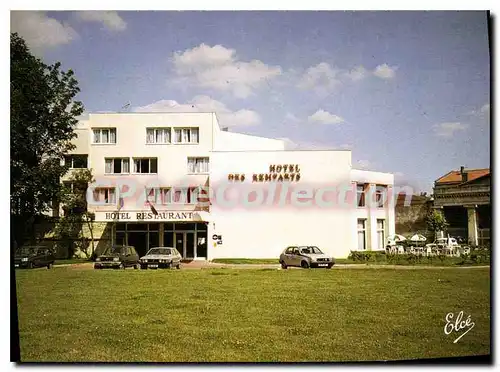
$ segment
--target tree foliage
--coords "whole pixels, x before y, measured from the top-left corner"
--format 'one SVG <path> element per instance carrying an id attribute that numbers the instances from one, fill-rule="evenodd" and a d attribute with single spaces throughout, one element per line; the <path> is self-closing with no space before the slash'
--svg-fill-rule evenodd
<path id="1" fill-rule="evenodd" d="M 436 234 L 437 232 L 447 230 L 445 229 L 449 226 L 444 215 L 441 211 L 434 209 L 429 212 L 429 213 L 426 218 L 426 221 L 428 229 L 432 231 Z"/>
<path id="2" fill-rule="evenodd" d="M 86 197 L 88 185 L 95 182 L 91 169 L 76 169 L 71 171 L 68 181 L 64 182 L 58 197 L 61 203 L 64 214 L 59 220 L 55 230 L 55 235 L 61 244 L 72 248 L 67 251 L 70 258 L 73 254 L 73 244 L 77 241 L 81 241 L 82 251 L 89 257 L 94 251 L 94 247 L 93 228 L 92 223 L 95 219 L 95 214 L 87 210 L 87 202 Z M 91 252 L 86 251 L 87 240 L 82 230 L 83 225 L 87 226 L 90 233 Z"/>
<path id="3" fill-rule="evenodd" d="M 32 55 L 24 40 L 15 33 L 12 33 L 10 49 L 11 67 L 11 128 L 10 132 L 11 148 L 11 224 L 14 228 L 12 232 L 17 243 L 22 244 L 25 234 L 32 236 L 34 218 L 50 208 L 52 202 L 60 192 L 60 178 L 67 170 L 67 166 L 62 164 L 63 155 L 75 147 L 70 140 L 75 137 L 74 128 L 78 121 L 76 117 L 83 113 L 83 104 L 73 100 L 80 90 L 72 70 L 62 71 L 60 62 L 51 65 L 47 65 Z"/>

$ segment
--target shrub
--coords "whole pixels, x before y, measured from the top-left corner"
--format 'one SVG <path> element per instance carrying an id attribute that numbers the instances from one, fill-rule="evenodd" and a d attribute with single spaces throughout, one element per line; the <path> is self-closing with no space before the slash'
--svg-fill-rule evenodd
<path id="1" fill-rule="evenodd" d="M 385 262 L 386 260 L 386 256 L 385 252 L 379 251 L 351 251 L 349 256 L 348 257 L 349 260 L 363 262 Z"/>

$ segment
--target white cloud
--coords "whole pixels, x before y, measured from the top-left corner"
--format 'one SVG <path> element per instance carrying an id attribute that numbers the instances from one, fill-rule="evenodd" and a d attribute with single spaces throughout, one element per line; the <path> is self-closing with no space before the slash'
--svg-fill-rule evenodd
<path id="1" fill-rule="evenodd" d="M 463 124 L 459 122 L 444 122 L 446 123 L 435 124 L 433 127 L 434 131 L 437 136 L 446 137 L 451 137 L 453 136 L 455 132 L 464 131 L 468 128 L 467 124 Z"/>
<path id="2" fill-rule="evenodd" d="M 181 52 L 174 52 L 172 59 L 174 71 L 179 78 L 180 83 L 190 83 L 200 87 L 232 92 L 236 97 L 243 98 L 247 97 L 253 93 L 255 89 L 266 83 L 266 80 L 275 78 L 280 75 L 282 71 L 280 66 L 269 66 L 259 60 L 253 60 L 249 62 L 240 61 L 237 57 L 234 49 L 229 49 L 219 45 L 212 46 L 202 44 L 197 47 Z"/>
<path id="3" fill-rule="evenodd" d="M 353 148 L 353 145 L 349 144 L 341 144 L 340 146 L 339 144 L 339 149 L 350 150 Z"/>
<path id="4" fill-rule="evenodd" d="M 298 88 L 310 90 L 315 90 L 318 94 L 326 95 L 347 82 L 358 82 L 370 76 L 374 76 L 383 79 L 390 79 L 394 78 L 398 67 L 394 66 L 392 67 L 385 63 L 378 66 L 372 70 L 367 70 L 363 65 L 356 66 L 351 69 L 343 69 L 332 66 L 324 61 L 314 66 L 309 67 L 304 73 L 295 78 Z M 291 79 L 297 75 L 297 71 L 291 69 L 288 73 Z"/>
<path id="5" fill-rule="evenodd" d="M 315 66 L 310 66 L 300 78 L 297 84 L 298 87 L 302 89 L 313 89 L 323 93 L 327 93 L 338 87 L 341 83 L 340 77 L 342 70 L 331 67 L 327 62 L 322 62 Z"/>
<path id="6" fill-rule="evenodd" d="M 395 177 L 401 178 L 405 176 L 406 175 L 402 172 L 395 172 L 393 173 Z"/>
<path id="7" fill-rule="evenodd" d="M 31 11 L 11 11 L 11 32 L 17 32 L 26 42 L 30 48 L 39 51 L 46 47 L 54 47 L 60 45 L 69 43 L 78 37 L 77 33 L 73 28 L 66 24 L 61 22 L 54 18 L 48 17 L 45 12 Z"/>
<path id="8" fill-rule="evenodd" d="M 309 141 L 295 141 L 287 137 L 277 138 L 285 142 L 285 149 L 288 150 L 332 150 L 336 149 L 334 146 L 327 144 Z"/>
<path id="9" fill-rule="evenodd" d="M 320 109 L 310 116 L 309 115 L 308 120 L 310 123 L 331 124 L 338 124 L 344 122 L 344 119 L 339 116 L 330 113 L 321 109 Z"/>
<path id="10" fill-rule="evenodd" d="M 484 115 L 489 115 L 490 111 L 490 104 L 488 103 L 484 105 L 483 105 L 480 110 L 480 113 Z"/>
<path id="11" fill-rule="evenodd" d="M 120 17 L 116 11 L 76 11 L 75 14 L 77 18 L 83 21 L 90 22 L 98 22 L 102 23 L 105 28 L 112 31 L 122 31 L 126 29 L 127 25 L 125 21 Z"/>
<path id="12" fill-rule="evenodd" d="M 353 81 L 359 81 L 363 79 L 368 75 L 368 71 L 365 67 L 361 66 L 358 66 L 348 71 L 343 74 L 349 79 Z"/>
<path id="13" fill-rule="evenodd" d="M 397 67 L 390 67 L 387 63 L 379 65 L 374 69 L 373 74 L 379 78 L 384 79 L 391 79 L 395 77 L 395 72 L 396 74 Z"/>
<path id="14" fill-rule="evenodd" d="M 250 126 L 258 125 L 261 123 L 261 119 L 258 113 L 252 110 L 244 109 L 233 111 L 229 109 L 226 105 L 219 101 L 215 100 L 208 96 L 197 96 L 188 102 L 183 104 L 173 100 L 161 100 L 145 106 L 133 108 L 135 112 L 216 112 L 217 115 L 220 122 L 221 127 Z"/>
<path id="15" fill-rule="evenodd" d="M 301 121 L 302 120 L 292 113 L 288 112 L 287 112 L 284 119 L 285 122 L 291 124 L 297 123 Z"/>
<path id="16" fill-rule="evenodd" d="M 368 160 L 362 159 L 363 160 L 358 160 L 356 163 L 356 167 L 362 169 L 368 169 L 373 167 L 373 163 Z"/>

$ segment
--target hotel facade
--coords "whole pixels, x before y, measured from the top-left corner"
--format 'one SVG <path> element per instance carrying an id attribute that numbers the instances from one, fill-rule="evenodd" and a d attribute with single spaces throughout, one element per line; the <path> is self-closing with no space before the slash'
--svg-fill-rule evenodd
<path id="1" fill-rule="evenodd" d="M 171 246 L 177 248 L 184 259 L 209 260 L 217 258 L 277 258 L 284 248 L 296 245 L 314 245 L 337 258 L 347 257 L 353 250 L 384 250 L 387 236 L 395 233 L 394 196 L 394 178 L 392 174 L 352 169 L 350 150 L 285 150 L 285 141 L 234 133 L 220 127 L 215 113 L 106 113 L 91 114 L 76 127 L 75 149 L 65 158 L 71 168 L 61 181 L 68 182 L 76 168 L 91 168 L 95 181 L 87 190 L 87 209 L 95 214 L 95 222 L 104 225 L 110 236 L 99 245 L 99 251 L 110 245 L 133 245 L 141 256 L 154 246 Z M 55 213 L 63 213 L 57 207 Z"/>

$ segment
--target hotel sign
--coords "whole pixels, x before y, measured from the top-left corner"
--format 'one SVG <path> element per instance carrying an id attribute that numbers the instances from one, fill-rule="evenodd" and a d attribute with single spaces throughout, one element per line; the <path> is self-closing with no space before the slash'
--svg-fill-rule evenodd
<path id="1" fill-rule="evenodd" d="M 299 181 L 301 177 L 300 172 L 300 168 L 298 164 L 285 164 L 283 165 L 269 165 L 269 173 L 256 174 L 252 174 L 252 182 L 266 182 L 275 181 L 279 182 L 288 181 Z M 244 182 L 246 178 L 247 178 L 245 174 L 232 173 L 228 175 L 228 181 Z"/>
<path id="2" fill-rule="evenodd" d="M 146 221 L 150 220 L 167 221 L 172 221 L 193 220 L 193 212 L 160 212 L 156 215 L 151 212 L 101 212 L 96 214 L 96 221 Z"/>

